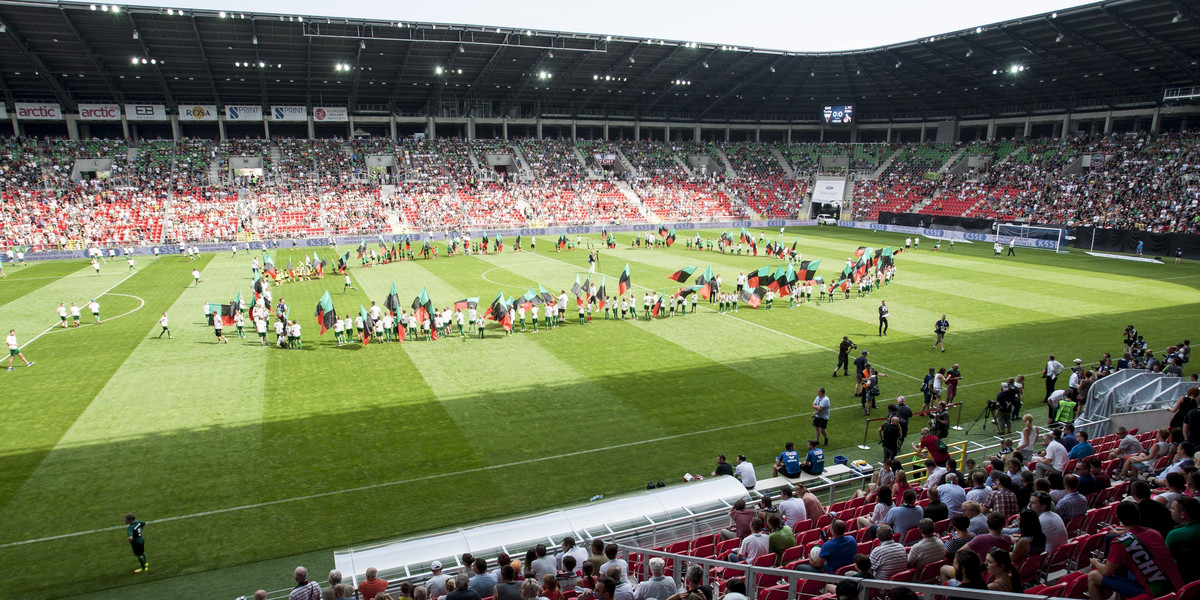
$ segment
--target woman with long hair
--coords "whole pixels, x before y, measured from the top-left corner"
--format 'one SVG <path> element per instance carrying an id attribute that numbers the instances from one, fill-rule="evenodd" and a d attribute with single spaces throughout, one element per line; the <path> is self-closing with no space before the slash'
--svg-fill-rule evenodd
<path id="1" fill-rule="evenodd" d="M 1032 414 L 1025 414 L 1022 418 L 1024 426 L 1021 432 L 1020 444 L 1014 450 L 1014 452 L 1022 452 L 1024 456 L 1029 456 L 1032 452 L 1033 447 L 1037 436 L 1036 429 L 1033 424 L 1034 420 Z"/>
<path id="2" fill-rule="evenodd" d="M 1168 409 L 1173 415 L 1169 424 L 1168 428 L 1182 427 L 1187 414 L 1191 411 L 1199 407 L 1198 400 L 1200 397 L 1200 387 L 1193 386 L 1173 406 Z"/>
<path id="3" fill-rule="evenodd" d="M 888 487 L 882 487 L 877 490 L 877 496 L 875 506 L 870 517 L 864 516 L 858 517 L 857 522 L 860 529 L 876 525 L 882 524 L 884 518 L 890 509 L 894 506 L 892 494 L 892 489 Z"/>
<path id="4" fill-rule="evenodd" d="M 1011 553 L 999 548 L 993 548 L 988 553 L 985 560 L 985 567 L 992 578 L 991 582 L 987 584 L 987 589 L 992 591 L 1009 592 L 1018 592 L 1022 590 L 1019 572 L 1015 569 Z"/>
<path id="5" fill-rule="evenodd" d="M 1045 552 L 1046 538 L 1036 512 L 1026 509 L 1019 514 L 1018 526 L 1019 532 L 1014 535 L 1014 544 L 1011 556 L 1011 563 L 1018 564 L 1028 556 L 1040 554 Z"/>
<path id="6" fill-rule="evenodd" d="M 892 469 L 895 475 L 895 480 L 892 486 L 892 495 L 893 499 L 902 497 L 904 492 L 912 487 L 908 481 L 907 476 L 902 463 L 898 460 L 894 459 L 892 462 Z"/>
<path id="7" fill-rule="evenodd" d="M 1160 457 L 1169 455 L 1171 445 L 1170 440 L 1170 431 L 1167 427 L 1156 431 L 1155 440 L 1148 451 L 1135 454 L 1126 458 L 1121 469 L 1117 474 L 1117 478 L 1124 479 L 1134 476 L 1139 471 L 1153 468 L 1155 461 Z"/>
<path id="8" fill-rule="evenodd" d="M 941 567 L 941 576 L 943 580 L 943 585 L 954 587 L 961 587 L 969 589 L 987 589 L 983 574 L 983 562 L 977 553 L 967 548 L 962 548 L 954 554 L 953 564 Z"/>

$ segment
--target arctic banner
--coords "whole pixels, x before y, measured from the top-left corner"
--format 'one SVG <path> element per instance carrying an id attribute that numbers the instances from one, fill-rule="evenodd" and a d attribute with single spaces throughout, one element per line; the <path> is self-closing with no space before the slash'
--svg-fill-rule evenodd
<path id="1" fill-rule="evenodd" d="M 80 103 L 78 107 L 79 120 L 84 121 L 95 121 L 108 120 L 106 121 L 120 120 L 121 116 L 121 111 L 119 105 L 113 104 L 96 104 Z"/>
<path id="2" fill-rule="evenodd" d="M 23 120 L 62 120 L 63 116 L 60 105 L 47 103 L 25 103 L 17 102 L 15 106 L 17 118 Z"/>
<path id="3" fill-rule="evenodd" d="M 306 107 L 300 106 L 273 106 L 271 111 L 272 121 L 307 121 L 307 111 Z"/>
<path id="4" fill-rule="evenodd" d="M 218 113 L 216 105 L 179 105 L 179 117 L 181 121 L 216 121 Z"/>
<path id="5" fill-rule="evenodd" d="M 125 104 L 125 114 L 127 120 L 148 121 L 162 121 L 167 120 L 165 105 L 141 104 Z"/>
<path id="6" fill-rule="evenodd" d="M 316 107 L 313 111 L 313 120 L 317 122 L 348 122 L 348 111 L 347 107 Z"/>
<path id="7" fill-rule="evenodd" d="M 824 204 L 841 205 L 844 196 L 845 184 L 845 179 L 835 179 L 831 178 L 827 179 L 817 178 L 813 189 L 812 200 L 815 203 Z"/>
<path id="8" fill-rule="evenodd" d="M 226 116 L 226 120 L 231 121 L 263 121 L 263 111 L 261 106 L 240 105 L 225 106 Z"/>

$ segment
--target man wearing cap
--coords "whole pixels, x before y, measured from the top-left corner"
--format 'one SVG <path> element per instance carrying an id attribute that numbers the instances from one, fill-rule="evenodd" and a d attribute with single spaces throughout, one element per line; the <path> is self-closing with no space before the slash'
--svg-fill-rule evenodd
<path id="1" fill-rule="evenodd" d="M 734 476 L 738 478 L 747 489 L 753 489 L 757 482 L 753 464 L 748 461 L 743 453 L 737 456 L 737 465 L 734 471 Z"/>
<path id="2" fill-rule="evenodd" d="M 731 476 L 734 475 L 734 471 L 733 466 L 728 463 L 724 454 L 717 454 L 717 466 L 715 471 L 710 475 L 714 477 L 722 475 L 727 475 Z"/>
<path id="3" fill-rule="evenodd" d="M 440 561 L 436 560 L 431 563 L 430 568 L 432 575 L 425 585 L 430 597 L 436 599 L 443 595 L 447 594 L 446 583 L 451 577 L 447 575 L 443 574 L 443 566 Z M 364 599 L 374 598 L 374 595 L 370 595 L 362 594 Z M 366 582 L 365 582 L 358 587 L 361 592 Z M 368 578 L 374 569 L 368 569 Z M 388 582 L 384 581 L 383 589 L 385 590 Z"/>
<path id="4" fill-rule="evenodd" d="M 377 569 L 374 567 L 369 567 L 366 571 L 366 578 L 358 587 L 356 591 L 365 599 L 373 599 L 377 594 L 386 590 L 388 586 L 388 581 L 377 577 Z M 431 565 L 431 569 L 435 573 L 435 577 L 430 579 L 426 586 L 432 594 L 434 590 L 432 584 L 438 576 L 444 578 L 437 583 L 440 587 L 440 595 L 446 594 L 444 582 L 449 577 L 440 575 L 441 571 L 441 565 L 439 561 L 434 561 Z"/>

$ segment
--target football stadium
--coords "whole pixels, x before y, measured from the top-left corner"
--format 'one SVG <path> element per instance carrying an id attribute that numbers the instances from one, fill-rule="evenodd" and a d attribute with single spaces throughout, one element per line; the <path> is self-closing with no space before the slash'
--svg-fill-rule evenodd
<path id="1" fill-rule="evenodd" d="M 793 51 L 711 41 L 442 22 L 306 14 L 93 3 L 0 0 L 0 322 L 10 350 L 0 394 L 0 598 L 484 600 L 868 600 L 1054 598 L 1191 600 L 1200 596 L 1199 376 L 1190 363 L 1190 317 L 1200 304 L 1200 4 L 1192 0 L 1116 0 L 1085 4 L 855 50 Z"/>

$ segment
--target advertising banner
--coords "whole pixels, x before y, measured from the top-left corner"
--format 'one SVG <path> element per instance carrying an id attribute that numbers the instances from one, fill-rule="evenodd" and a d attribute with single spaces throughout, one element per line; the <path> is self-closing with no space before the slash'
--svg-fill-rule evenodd
<path id="1" fill-rule="evenodd" d="M 812 194 L 812 202 L 822 204 L 841 205 L 843 199 L 845 187 L 845 179 L 824 179 L 818 178 L 815 182 Z"/>
<path id="2" fill-rule="evenodd" d="M 189 105 L 179 105 L 179 115 L 180 121 L 216 121 L 218 113 L 216 105 L 204 105 L 193 104 Z"/>
<path id="3" fill-rule="evenodd" d="M 271 112 L 272 121 L 307 121 L 308 116 L 306 107 L 301 106 L 273 106 Z"/>
<path id="4" fill-rule="evenodd" d="M 348 111 L 347 107 L 316 107 L 313 111 L 313 120 L 317 122 L 348 122 Z"/>
<path id="5" fill-rule="evenodd" d="M 261 106 L 241 105 L 231 105 L 225 107 L 227 121 L 263 121 L 263 111 Z"/>
<path id="6" fill-rule="evenodd" d="M 119 105 L 113 104 L 98 104 L 80 103 L 78 107 L 79 120 L 84 121 L 105 121 L 120 120 L 121 116 L 121 111 Z"/>
<path id="7" fill-rule="evenodd" d="M 127 120 L 148 121 L 162 121 L 167 120 L 165 105 L 143 104 L 125 104 L 125 113 Z"/>
<path id="8" fill-rule="evenodd" d="M 22 120 L 63 120 L 63 115 L 59 104 L 48 103 L 25 103 L 17 102 L 15 108 L 17 117 Z"/>

